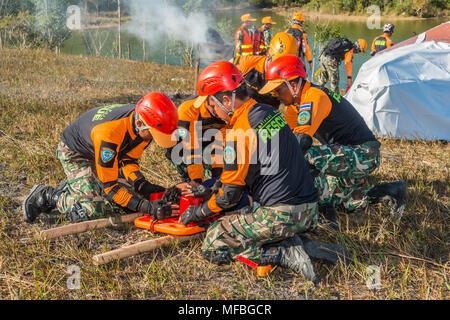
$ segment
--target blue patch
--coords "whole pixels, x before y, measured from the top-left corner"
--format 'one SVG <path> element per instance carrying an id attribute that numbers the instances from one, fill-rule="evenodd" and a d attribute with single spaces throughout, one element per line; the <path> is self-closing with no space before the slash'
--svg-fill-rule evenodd
<path id="1" fill-rule="evenodd" d="M 301 111 L 298 116 L 298 124 L 301 125 L 305 125 L 309 123 L 311 118 L 311 116 L 310 111 L 304 110 L 306 111 Z"/>
<path id="2" fill-rule="evenodd" d="M 115 152 L 114 150 L 107 148 L 102 148 L 101 153 L 102 160 L 105 164 L 106 163 L 110 161 L 114 158 Z"/>
<path id="3" fill-rule="evenodd" d="M 224 152 L 224 160 L 226 164 L 233 164 L 236 158 L 236 153 L 234 149 L 232 147 L 228 146 L 224 149 L 223 154 Z"/>
<path id="4" fill-rule="evenodd" d="M 178 129 L 178 133 L 183 140 L 185 138 L 187 134 L 187 130 L 184 128 L 179 127 Z"/>

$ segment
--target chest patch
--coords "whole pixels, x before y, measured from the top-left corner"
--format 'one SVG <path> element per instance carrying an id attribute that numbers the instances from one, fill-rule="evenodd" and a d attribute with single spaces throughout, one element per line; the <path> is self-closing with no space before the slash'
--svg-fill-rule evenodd
<path id="1" fill-rule="evenodd" d="M 297 119 L 298 125 L 311 125 L 312 111 L 312 102 L 310 102 L 301 105 L 298 110 L 298 117 Z"/>
<path id="2" fill-rule="evenodd" d="M 224 162 L 227 164 L 232 164 L 235 162 L 236 158 L 236 152 L 233 147 L 229 146 L 228 146 L 224 149 L 223 154 L 224 152 Z"/>

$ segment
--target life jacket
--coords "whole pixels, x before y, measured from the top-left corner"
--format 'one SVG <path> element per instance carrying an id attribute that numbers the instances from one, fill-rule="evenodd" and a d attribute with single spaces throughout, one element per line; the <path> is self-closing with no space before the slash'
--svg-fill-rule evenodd
<path id="1" fill-rule="evenodd" d="M 248 55 L 253 55 L 253 39 L 251 33 L 249 32 L 241 26 L 237 30 L 235 35 L 235 39 L 236 57 L 240 55 L 245 56 Z M 242 48 L 241 54 L 239 54 L 239 49 L 237 45 L 238 36 L 238 32 L 241 30 L 243 32 L 244 36 L 243 43 L 242 41 L 241 50 Z"/>
<path id="2" fill-rule="evenodd" d="M 390 46 L 390 40 L 387 36 L 383 35 L 377 37 L 374 41 L 375 52 L 379 52 L 385 49 Z"/>
<path id="3" fill-rule="evenodd" d="M 345 59 L 345 54 L 350 51 L 353 47 L 353 42 L 346 38 L 339 38 L 331 40 L 328 44 L 327 44 L 322 53 L 324 55 L 328 56 L 337 60 L 337 61 L 341 61 Z"/>
<path id="4" fill-rule="evenodd" d="M 256 55 L 265 55 L 267 50 L 264 39 L 264 28 L 258 28 L 253 35 L 253 54 Z"/>
<path id="5" fill-rule="evenodd" d="M 292 35 L 297 41 L 298 49 L 298 53 L 296 54 L 300 57 L 303 57 L 305 53 L 306 50 L 305 47 L 303 35 L 303 31 L 300 28 L 293 26 L 292 27 L 286 30 L 285 32 Z"/>

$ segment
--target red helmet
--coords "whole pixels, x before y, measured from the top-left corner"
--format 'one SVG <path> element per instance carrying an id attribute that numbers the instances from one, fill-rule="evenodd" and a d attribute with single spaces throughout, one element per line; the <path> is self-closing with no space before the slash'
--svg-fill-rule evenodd
<path id="1" fill-rule="evenodd" d="M 289 54 L 291 55 L 284 55 L 273 61 L 268 65 L 266 74 L 264 78 L 268 81 L 266 84 L 258 93 L 262 94 L 268 93 L 272 91 L 287 80 L 290 80 L 299 77 L 306 78 L 307 76 L 304 64 L 298 56 Z"/>
<path id="2" fill-rule="evenodd" d="M 171 136 L 173 132 L 177 127 L 178 123 L 178 112 L 173 102 L 165 95 L 159 92 L 151 92 L 140 99 L 136 105 L 135 110 L 146 126 L 138 129 L 149 129 L 157 144 L 164 148 L 168 148 L 175 145 L 176 141 L 172 141 Z"/>
<path id="3" fill-rule="evenodd" d="M 222 91 L 233 91 L 241 84 L 244 78 L 240 70 L 233 64 L 227 61 L 218 61 L 211 64 L 204 69 L 200 75 L 197 84 L 197 88 L 199 97 L 193 105 L 198 108 L 206 100 L 207 96 L 210 96 Z"/>

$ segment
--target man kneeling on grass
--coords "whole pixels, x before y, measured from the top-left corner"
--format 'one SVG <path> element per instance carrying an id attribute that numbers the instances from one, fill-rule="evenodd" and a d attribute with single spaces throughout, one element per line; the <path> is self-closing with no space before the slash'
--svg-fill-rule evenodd
<path id="1" fill-rule="evenodd" d="M 325 217 L 336 223 L 334 207 L 339 206 L 343 207 L 349 212 L 366 208 L 369 203 L 387 202 L 391 210 L 391 215 L 399 220 L 405 208 L 406 183 L 402 180 L 380 184 L 370 188 L 367 182 L 367 177 L 379 167 L 381 143 L 377 140 L 355 108 L 342 96 L 325 88 L 313 84 L 306 80 L 306 74 L 303 63 L 296 55 L 286 55 L 269 64 L 266 74 L 267 83 L 260 91 L 261 95 L 271 92 L 287 106 L 285 116 L 286 120 L 296 136 L 309 163 L 317 172 L 315 183 L 320 195 L 319 204 L 319 211 L 323 212 Z M 312 145 L 312 137 L 318 139 L 321 145 Z"/>
<path id="2" fill-rule="evenodd" d="M 61 162 L 67 177 L 66 182 L 58 189 L 38 184 L 33 187 L 23 203 L 23 214 L 27 222 L 32 222 L 43 212 L 47 213 L 56 208 L 61 213 L 65 214 L 72 223 L 130 211 L 148 213 L 157 218 L 162 219 L 176 213 L 177 206 L 172 206 L 163 200 L 149 201 L 151 193 L 166 191 L 163 187 L 149 183 L 141 173 L 138 162 L 144 150 L 153 140 L 163 148 L 171 147 L 176 141 L 171 138 L 172 132 L 177 128 L 178 118 L 176 107 L 170 99 L 161 93 L 153 92 L 143 97 L 136 105 L 113 105 L 91 109 L 82 115 L 63 131 L 56 155 Z M 119 183 L 119 178 L 125 178 L 127 183 L 123 184 Z M 128 189 L 124 184 L 128 184 L 132 187 Z"/>
<path id="3" fill-rule="evenodd" d="M 236 213 L 221 217 L 209 227 L 202 248 L 202 255 L 212 262 L 220 265 L 232 262 L 241 256 L 263 265 L 279 265 L 302 274 L 309 280 L 315 280 L 314 269 L 298 233 L 302 234 L 315 228 L 317 223 L 317 205 L 318 195 L 300 146 L 281 113 L 270 106 L 258 103 L 249 97 L 241 72 L 231 62 L 219 61 L 208 66 L 199 77 L 198 86 L 199 97 L 195 103 L 200 104 L 207 100 L 212 107 L 215 115 L 233 127 L 227 131 L 224 152 L 224 167 L 220 178 L 221 186 L 208 201 L 199 206 L 191 206 L 181 215 L 180 220 L 185 225 L 223 211 L 237 204 L 247 188 L 254 202 L 252 211 L 246 214 Z"/>

